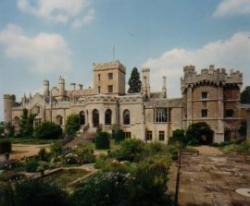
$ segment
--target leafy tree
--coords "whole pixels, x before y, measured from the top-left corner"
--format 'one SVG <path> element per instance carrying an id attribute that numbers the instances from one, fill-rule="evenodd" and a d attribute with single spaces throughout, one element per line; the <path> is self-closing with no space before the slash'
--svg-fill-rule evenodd
<path id="1" fill-rule="evenodd" d="M 52 122 L 43 122 L 42 124 L 35 128 L 34 135 L 36 137 L 42 139 L 57 139 L 61 137 L 62 137 L 62 128 L 58 125 Z"/>
<path id="2" fill-rule="evenodd" d="M 38 180 L 29 180 L 16 185 L 15 192 L 14 200 L 15 202 L 14 206 L 22 206 L 26 205 L 33 206 L 41 206 L 50 205 L 65 206 L 69 205 L 68 203 L 68 199 L 67 194 L 55 186 Z"/>
<path id="3" fill-rule="evenodd" d="M 12 188 L 10 183 L 1 181 L 0 184 L 0 205 L 3 206 L 13 206 L 13 202 L 14 192 Z"/>
<path id="4" fill-rule="evenodd" d="M 173 134 L 171 138 L 170 139 L 170 143 L 175 143 L 173 144 L 178 143 L 183 144 L 184 146 L 188 144 L 188 140 L 186 134 L 185 135 L 185 130 L 181 129 L 177 129 L 173 131 Z"/>
<path id="5" fill-rule="evenodd" d="M 124 130 L 119 129 L 115 129 L 117 130 L 114 130 L 112 135 L 116 143 L 119 143 L 125 139 L 125 135 L 123 131 Z"/>
<path id="6" fill-rule="evenodd" d="M 110 135 L 106 132 L 98 132 L 96 135 L 95 144 L 97 149 L 109 149 L 110 147 Z"/>
<path id="7" fill-rule="evenodd" d="M 19 136 L 24 137 L 32 136 L 33 132 L 33 125 L 34 119 L 36 115 L 31 113 L 32 114 L 28 114 L 28 110 L 27 109 L 23 109 L 23 114 L 22 116 L 19 124 L 20 124 Z"/>
<path id="8" fill-rule="evenodd" d="M 70 114 L 72 115 L 68 116 L 65 127 L 65 132 L 69 135 L 75 135 L 78 130 L 80 129 L 80 119 L 79 115 L 75 114 Z"/>
<path id="9" fill-rule="evenodd" d="M 248 104 L 250 104 L 250 86 L 247 86 L 241 94 L 241 103 Z"/>
<path id="10" fill-rule="evenodd" d="M 4 140 L 0 140 L 0 154 L 9 153 L 12 151 L 12 146 L 11 142 L 7 139 L 2 139 Z"/>
<path id="11" fill-rule="evenodd" d="M 5 137 L 4 130 L 4 123 L 2 122 L 0 122 L 0 138 Z"/>
<path id="12" fill-rule="evenodd" d="M 188 128 L 187 132 L 186 132 L 188 144 L 194 145 L 199 144 L 208 144 L 212 143 L 213 136 L 214 132 L 213 131 L 207 123 L 203 122 L 198 122 L 200 123 L 195 123 L 190 125 Z"/>
<path id="13" fill-rule="evenodd" d="M 141 84 L 140 75 L 137 68 L 135 66 L 132 70 L 130 78 L 128 83 L 129 85 L 128 93 L 137 93 L 141 91 Z"/>

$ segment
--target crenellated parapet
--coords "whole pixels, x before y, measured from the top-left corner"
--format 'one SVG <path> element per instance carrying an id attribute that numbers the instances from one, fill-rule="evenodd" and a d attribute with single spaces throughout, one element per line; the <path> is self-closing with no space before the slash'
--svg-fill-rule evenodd
<path id="1" fill-rule="evenodd" d="M 116 60 L 116 61 L 101 63 L 93 63 L 94 72 L 95 71 L 106 70 L 115 69 L 119 68 L 123 73 L 126 73 L 126 69 L 124 65 L 119 62 L 121 61 Z"/>
<path id="2" fill-rule="evenodd" d="M 209 68 L 204 69 L 203 68 L 199 74 L 196 70 L 194 66 L 190 65 L 184 67 L 183 72 L 184 70 L 184 76 L 181 80 L 181 88 L 183 93 L 188 87 L 192 87 L 201 84 L 207 84 L 219 86 L 224 86 L 228 84 L 232 84 L 238 86 L 239 88 L 242 84 L 242 73 L 238 71 L 230 71 L 230 73 L 227 73 L 226 69 L 222 68 L 219 68 L 215 69 L 214 65 L 210 65 Z"/>

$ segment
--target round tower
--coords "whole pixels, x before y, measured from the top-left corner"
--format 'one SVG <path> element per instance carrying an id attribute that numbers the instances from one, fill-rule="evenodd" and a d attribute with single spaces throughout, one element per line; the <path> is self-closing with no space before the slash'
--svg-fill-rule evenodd
<path id="1" fill-rule="evenodd" d="M 44 80 L 43 83 L 43 89 L 44 93 L 43 91 L 45 97 L 48 97 L 49 95 L 49 81 L 48 80 Z"/>
<path id="2" fill-rule="evenodd" d="M 14 95 L 6 94 L 5 93 L 3 97 L 4 103 L 4 122 L 7 123 L 12 121 L 12 108 L 14 101 Z"/>

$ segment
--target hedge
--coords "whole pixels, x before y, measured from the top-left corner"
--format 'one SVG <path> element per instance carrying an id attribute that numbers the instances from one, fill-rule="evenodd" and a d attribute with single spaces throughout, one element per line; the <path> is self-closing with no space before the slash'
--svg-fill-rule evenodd
<path id="1" fill-rule="evenodd" d="M 9 153 L 12 151 L 12 146 L 10 141 L 8 140 L 1 140 L 0 143 L 0 154 Z"/>

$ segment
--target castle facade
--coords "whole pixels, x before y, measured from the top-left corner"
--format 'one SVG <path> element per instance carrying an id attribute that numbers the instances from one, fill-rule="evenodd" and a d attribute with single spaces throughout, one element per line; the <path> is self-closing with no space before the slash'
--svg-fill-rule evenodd
<path id="1" fill-rule="evenodd" d="M 61 76 L 57 87 L 50 88 L 49 81 L 44 79 L 43 94 L 36 94 L 28 97 L 24 96 L 20 102 L 16 102 L 14 95 L 4 94 L 4 121 L 13 123 L 17 131 L 22 112 L 25 107 L 29 112 L 37 114 L 34 121 L 35 126 L 45 121 L 52 121 L 64 127 L 67 117 L 72 113 L 80 115 L 81 130 L 83 136 L 87 136 L 94 133 L 99 126 L 105 131 L 111 132 L 114 127 L 119 127 L 124 131 L 126 137 L 132 137 L 148 141 L 156 141 L 167 143 L 172 134 L 175 129 L 186 129 L 190 124 L 198 122 L 204 122 L 208 123 L 214 132 L 214 137 L 209 141 L 217 143 L 232 139 L 239 138 L 239 128 L 243 119 L 250 116 L 249 107 L 245 107 L 240 104 L 240 90 L 242 83 L 242 75 L 239 71 L 227 73 L 225 69 L 215 69 L 213 65 L 206 69 L 202 69 L 200 73 L 196 71 L 194 66 L 185 66 L 183 70 L 184 72 L 181 82 L 181 90 L 182 96 L 179 98 L 171 99 L 167 97 L 166 77 L 162 77 L 162 89 L 158 92 L 151 92 L 150 87 L 150 68 L 145 68 L 141 70 L 142 87 L 140 93 L 132 94 L 127 94 L 125 90 L 125 84 L 126 70 L 123 64 L 118 61 L 100 64 L 93 64 L 93 88 L 85 88 L 81 85 L 71 84 L 72 89 L 68 90 L 65 86 L 65 81 Z"/>

